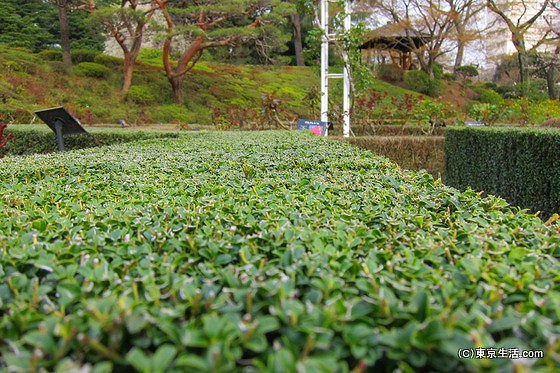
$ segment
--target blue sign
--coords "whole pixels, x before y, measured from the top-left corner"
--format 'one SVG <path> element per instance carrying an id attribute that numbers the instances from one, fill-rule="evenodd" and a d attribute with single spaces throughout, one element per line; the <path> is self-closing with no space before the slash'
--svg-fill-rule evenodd
<path id="1" fill-rule="evenodd" d="M 328 124 L 329 123 L 315 120 L 303 119 L 299 119 L 297 123 L 297 129 L 300 130 L 308 130 L 318 135 L 324 136 L 326 133 L 327 128 Z"/>

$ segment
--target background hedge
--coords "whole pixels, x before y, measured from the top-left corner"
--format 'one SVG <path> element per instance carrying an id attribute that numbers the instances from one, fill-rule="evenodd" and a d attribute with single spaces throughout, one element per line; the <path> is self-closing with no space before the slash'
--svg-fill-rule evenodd
<path id="1" fill-rule="evenodd" d="M 541 211 L 544 218 L 560 211 L 560 160 L 557 153 L 560 148 L 560 132 L 552 129 L 532 128 L 454 128 L 447 130 L 445 138 L 445 183 L 463 190 L 469 187 L 502 197 L 512 204 L 535 211 Z"/>
<path id="2" fill-rule="evenodd" d="M 401 167 L 412 170 L 427 170 L 433 177 L 438 178 L 443 174 L 444 162 L 444 136 L 356 136 L 358 137 L 340 138 L 337 139 L 387 157 L 394 161 Z"/>
<path id="3" fill-rule="evenodd" d="M 7 134 L 11 133 L 16 136 L 0 149 L 0 156 L 9 155 L 27 155 L 34 154 L 49 153 L 58 151 L 56 139 L 56 135 L 46 125 L 42 126 L 34 125 L 10 125 L 5 132 Z M 128 129 L 109 129 L 87 128 L 88 134 L 65 136 L 64 141 L 66 150 L 73 150 L 120 143 L 125 143 L 139 140 L 157 138 L 173 138 L 179 135 L 173 132 L 143 131 Z"/>

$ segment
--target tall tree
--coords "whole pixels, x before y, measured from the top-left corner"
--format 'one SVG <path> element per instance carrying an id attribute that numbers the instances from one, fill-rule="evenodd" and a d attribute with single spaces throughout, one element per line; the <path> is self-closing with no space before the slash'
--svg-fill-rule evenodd
<path id="1" fill-rule="evenodd" d="M 482 22 L 483 12 L 486 8 L 485 0 L 445 0 L 449 5 L 450 9 L 453 9 L 454 16 L 453 21 L 454 27 L 453 34 L 456 44 L 456 52 L 454 66 L 454 73 L 463 63 L 465 50 L 468 44 L 476 40 L 480 40 L 483 32 L 489 30 L 494 26 L 494 22 Z"/>
<path id="2" fill-rule="evenodd" d="M 49 45 L 55 44 L 59 41 L 55 35 L 56 30 L 53 26 L 56 22 L 57 16 L 55 8 L 48 3 L 38 0 L 22 2 L 19 0 L 2 0 L 0 3 L 0 44 L 11 46 L 24 47 L 37 52 Z"/>
<path id="3" fill-rule="evenodd" d="M 121 94 L 125 97 L 132 83 L 133 74 L 133 70 L 141 48 L 146 28 L 155 13 L 159 8 L 159 4 L 164 6 L 170 0 L 164 0 L 157 2 L 151 1 L 129 0 L 120 0 L 118 6 L 113 6 L 117 4 L 98 4 L 98 7 L 91 8 L 93 22 L 99 23 L 110 36 L 113 37 L 122 50 L 124 58 L 123 65 L 123 82 Z"/>
<path id="4" fill-rule="evenodd" d="M 206 0 L 202 1 L 188 0 L 174 0 L 167 2 L 163 0 L 154 0 L 160 9 L 165 19 L 167 29 L 163 46 L 163 62 L 165 71 L 172 88 L 175 101 L 179 103 L 184 103 L 183 88 L 184 75 L 192 69 L 206 49 L 227 46 L 234 47 L 239 43 L 255 40 L 258 35 L 258 29 L 280 21 L 289 14 L 294 5 L 276 0 L 245 1 L 241 0 Z M 171 59 L 171 54 L 175 48 L 180 54 L 178 61 L 174 64 Z"/>
<path id="5" fill-rule="evenodd" d="M 297 66 L 304 66 L 305 62 L 303 52 L 303 43 L 302 28 L 303 28 L 301 15 L 297 12 L 295 12 L 290 15 L 291 24 L 292 24 L 295 61 Z"/>
<path id="6" fill-rule="evenodd" d="M 551 14 L 544 18 L 549 28 L 550 37 L 545 41 L 551 44 L 552 49 L 549 53 L 545 53 L 541 56 L 542 66 L 545 72 L 545 78 L 547 82 L 548 95 L 551 100 L 558 99 L 559 95 L 557 91 L 558 73 L 560 62 L 560 3 L 551 3 Z"/>
<path id="7" fill-rule="evenodd" d="M 70 34 L 68 19 L 68 0 L 56 0 L 56 4 L 58 9 L 59 24 L 60 28 L 61 41 L 62 55 L 63 63 L 70 67 L 72 62 L 71 57 Z"/>
<path id="8" fill-rule="evenodd" d="M 529 0 L 518 0 L 514 5 L 520 9 L 520 12 L 512 12 L 512 4 L 504 3 L 500 4 L 493 0 L 487 0 L 487 4 L 488 8 L 503 20 L 506 24 L 511 34 L 511 39 L 518 54 L 518 58 L 520 77 L 520 82 L 523 96 L 526 94 L 526 87 L 528 80 L 528 49 L 526 45 L 525 36 L 527 32 L 543 14 L 549 5 L 549 0 L 545 0 L 535 13 L 527 19 L 527 15 L 530 9 Z"/>

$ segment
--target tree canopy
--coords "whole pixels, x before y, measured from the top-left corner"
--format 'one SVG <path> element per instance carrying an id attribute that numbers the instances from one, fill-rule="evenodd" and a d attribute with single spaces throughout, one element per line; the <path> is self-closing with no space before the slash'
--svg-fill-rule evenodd
<path id="1" fill-rule="evenodd" d="M 0 44 L 19 47 L 24 47 L 36 52 L 45 49 L 60 46 L 60 31 L 57 6 L 51 2 L 39 0 L 0 0 Z M 82 48 L 102 51 L 104 46 L 104 37 L 87 26 L 84 21 L 89 15 L 84 11 L 76 11 L 68 13 L 68 19 L 70 31 L 70 41 L 72 48 Z"/>

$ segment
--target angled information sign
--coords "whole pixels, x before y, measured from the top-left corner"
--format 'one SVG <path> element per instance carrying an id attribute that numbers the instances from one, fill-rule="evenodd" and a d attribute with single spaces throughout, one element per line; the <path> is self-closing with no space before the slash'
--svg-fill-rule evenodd
<path id="1" fill-rule="evenodd" d="M 55 107 L 47 109 L 35 111 L 35 114 L 41 119 L 55 132 L 57 139 L 57 143 L 59 151 L 64 151 L 64 143 L 63 138 L 65 135 L 82 134 L 88 133 L 81 125 L 78 119 L 74 117 L 63 108 L 65 107 Z"/>

